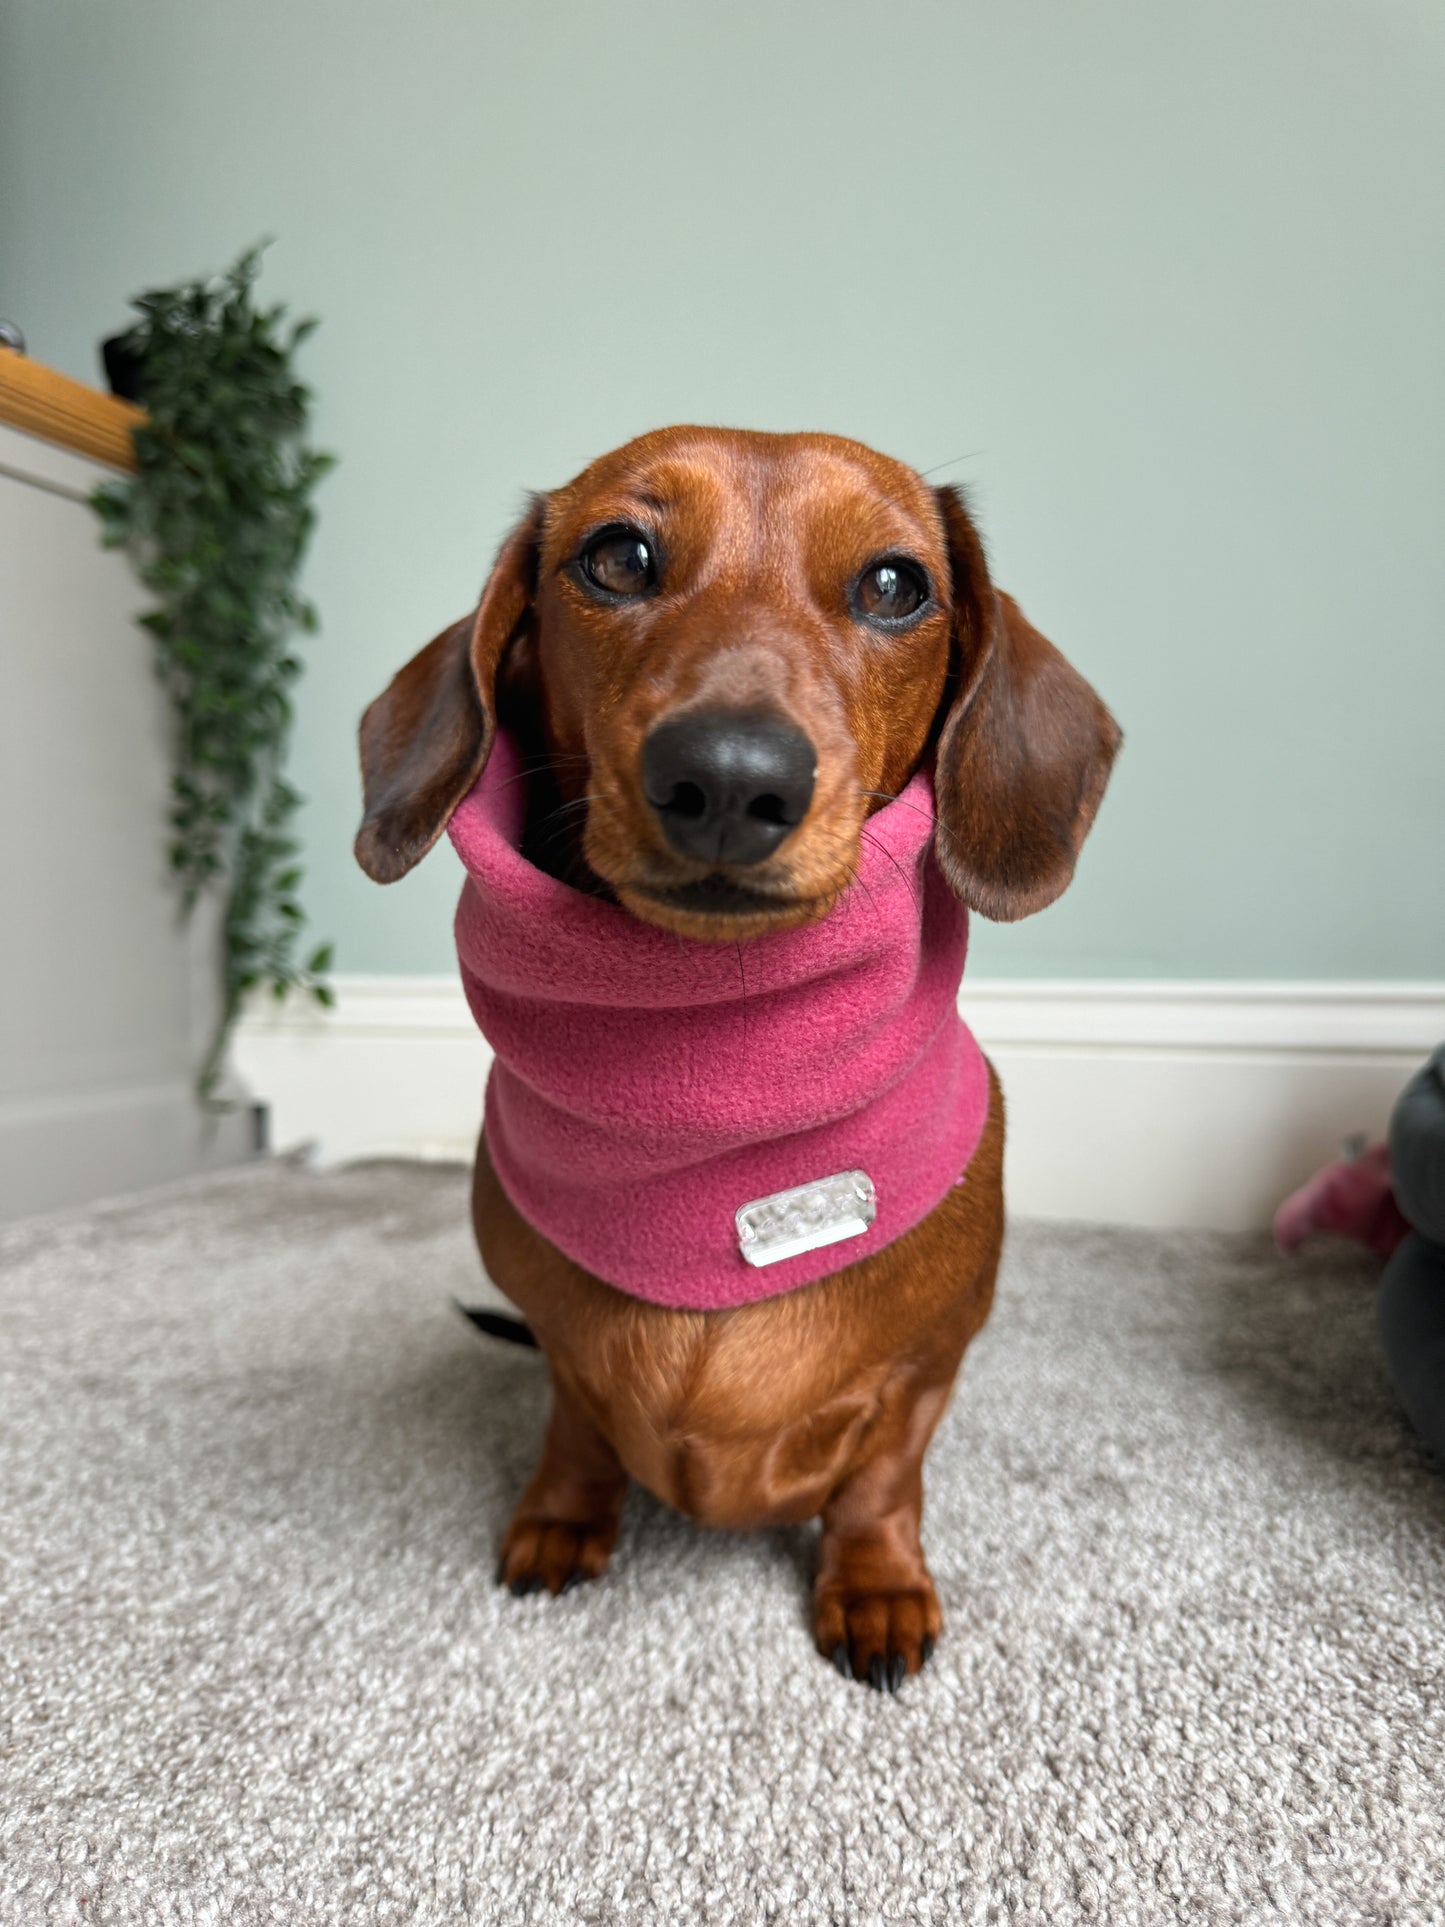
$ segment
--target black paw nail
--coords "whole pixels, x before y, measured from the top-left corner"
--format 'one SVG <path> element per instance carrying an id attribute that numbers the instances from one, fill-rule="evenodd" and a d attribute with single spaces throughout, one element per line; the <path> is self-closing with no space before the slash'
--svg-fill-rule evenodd
<path id="1" fill-rule="evenodd" d="M 504 1583 L 506 1570 L 506 1559 L 503 1557 L 498 1560 L 495 1570 L 494 1581 L 498 1586 Z"/>
<path id="2" fill-rule="evenodd" d="M 930 1660 L 935 1648 L 935 1640 L 930 1636 L 925 1636 L 922 1642 L 921 1651 L 922 1662 L 926 1664 Z"/>
<path id="3" fill-rule="evenodd" d="M 579 1569 L 574 1569 L 566 1577 L 559 1589 L 559 1596 L 570 1592 L 579 1586 L 584 1582 L 585 1574 Z"/>
<path id="4" fill-rule="evenodd" d="M 846 1643 L 839 1642 L 833 1650 L 831 1657 L 833 1666 L 843 1677 L 849 1678 L 853 1675 Z"/>
<path id="5" fill-rule="evenodd" d="M 880 1654 L 875 1654 L 869 1664 L 868 1675 L 868 1682 L 876 1690 L 881 1692 L 887 1689 L 887 1680 L 884 1657 Z"/>
<path id="6" fill-rule="evenodd" d="M 900 1653 L 895 1655 L 890 1663 L 888 1677 L 888 1690 L 895 1695 L 907 1674 L 907 1665 L 905 1656 Z"/>
<path id="7" fill-rule="evenodd" d="M 522 1575 L 512 1581 L 509 1589 L 513 1596 L 520 1597 L 529 1595 L 541 1589 L 544 1582 L 539 1574 Z"/>

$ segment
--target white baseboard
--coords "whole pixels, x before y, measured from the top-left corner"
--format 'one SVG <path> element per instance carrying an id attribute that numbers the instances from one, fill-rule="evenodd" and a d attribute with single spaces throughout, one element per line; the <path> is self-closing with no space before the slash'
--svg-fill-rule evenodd
<path id="1" fill-rule="evenodd" d="M 1264 1227 L 1281 1197 L 1356 1131 L 1380 1135 L 1400 1086 L 1445 1034 L 1445 983 L 1031 982 L 967 981 L 960 1007 L 1001 1073 L 1009 1111 L 1007 1179 L 1010 1209 L 1022 1215 L 1166 1226 Z M 379 1156 L 469 1159 L 476 1141 L 488 1055 L 454 978 L 355 976 L 338 978 L 335 1010 L 274 1005 L 247 1018 L 238 1036 L 234 1064 L 259 1100 L 270 1104 L 275 1148 L 311 1142 L 324 1163 Z"/>
<path id="2" fill-rule="evenodd" d="M 0 1098 L 0 1220 L 52 1210 L 163 1184 L 184 1176 L 239 1163 L 253 1154 L 253 1122 L 248 1110 L 209 1116 L 198 1105 L 189 1068 L 182 1075 L 150 1081 L 91 1086 L 21 1098 Z"/>

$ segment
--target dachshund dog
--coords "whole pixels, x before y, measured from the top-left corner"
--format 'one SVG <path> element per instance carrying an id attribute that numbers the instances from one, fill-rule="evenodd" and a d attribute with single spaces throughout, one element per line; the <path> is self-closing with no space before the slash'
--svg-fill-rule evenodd
<path id="1" fill-rule="evenodd" d="M 360 731 L 366 811 L 355 849 L 362 868 L 380 883 L 405 875 L 439 837 L 485 770 L 499 725 L 518 747 L 528 787 L 521 854 L 548 877 L 693 944 L 755 947 L 842 912 L 871 818 L 923 771 L 932 778 L 934 829 L 925 860 L 961 903 L 994 920 L 1040 911 L 1066 888 L 1103 794 L 1121 733 L 1097 694 L 991 581 L 981 541 L 960 495 L 857 443 L 823 435 L 672 428 L 638 438 L 532 505 L 502 547 L 476 610 L 421 650 L 366 712 Z M 922 1464 L 967 1346 L 989 1313 L 1003 1236 L 1004 1109 L 995 1073 L 979 1071 L 981 1130 L 965 1175 L 901 1236 L 801 1287 L 715 1312 L 650 1302 L 590 1273 L 529 1222 L 500 1180 L 485 1132 L 478 1147 L 472 1204 L 486 1270 L 523 1315 L 548 1363 L 553 1401 L 540 1463 L 502 1539 L 499 1579 L 514 1591 L 561 1591 L 606 1569 L 630 1478 L 697 1522 L 735 1527 L 822 1519 L 811 1621 L 818 1650 L 845 1674 L 891 1692 L 925 1664 L 942 1629 L 939 1601 L 921 1548 Z"/>

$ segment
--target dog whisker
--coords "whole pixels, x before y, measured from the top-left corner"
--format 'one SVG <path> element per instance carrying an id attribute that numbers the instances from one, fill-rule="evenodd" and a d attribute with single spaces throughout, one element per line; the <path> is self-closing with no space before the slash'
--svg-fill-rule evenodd
<path id="1" fill-rule="evenodd" d="M 917 805 L 910 803 L 899 793 L 890 793 L 874 790 L 859 789 L 858 793 L 865 796 L 879 797 L 886 801 L 899 803 L 918 814 L 925 815 L 929 814 Z M 936 832 L 941 834 L 958 844 L 961 850 L 965 848 L 961 838 L 957 834 L 935 811 L 933 817 Z"/>
<path id="2" fill-rule="evenodd" d="M 925 479 L 954 466 L 963 461 L 975 458 L 985 452 L 981 449 L 966 452 L 919 472 L 920 478 Z"/>
<path id="3" fill-rule="evenodd" d="M 870 833 L 865 825 L 860 827 L 859 837 L 888 859 L 904 884 L 915 903 L 920 901 L 914 881 L 901 866 L 891 851 L 875 836 Z"/>
<path id="4" fill-rule="evenodd" d="M 499 790 L 504 789 L 535 776 L 555 769 L 563 763 L 590 763 L 590 757 L 581 753 L 565 753 L 556 757 L 544 755 L 531 761 L 522 763 L 514 774 L 494 786 Z"/>
<path id="5" fill-rule="evenodd" d="M 882 914 L 872 891 L 857 869 L 850 865 L 849 870 L 854 882 L 864 891 L 876 919 L 882 923 Z"/>

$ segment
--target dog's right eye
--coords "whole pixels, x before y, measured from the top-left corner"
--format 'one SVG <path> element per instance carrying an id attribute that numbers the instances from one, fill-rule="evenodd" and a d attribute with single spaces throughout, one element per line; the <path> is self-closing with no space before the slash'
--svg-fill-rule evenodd
<path id="1" fill-rule="evenodd" d="M 656 580 L 656 568 L 651 544 L 639 531 L 631 529 L 611 529 L 597 536 L 585 548 L 581 557 L 582 572 L 593 585 L 610 595 L 627 597 L 639 595 L 652 587 Z"/>

